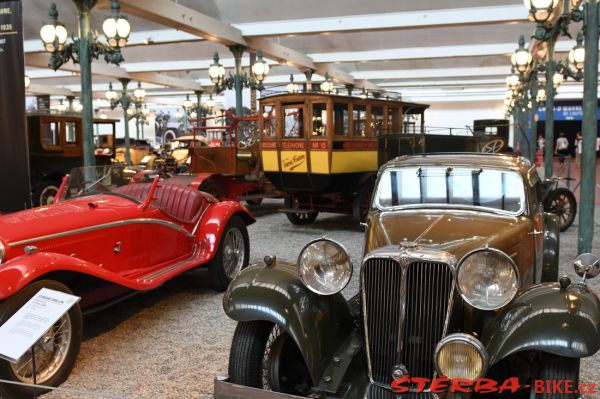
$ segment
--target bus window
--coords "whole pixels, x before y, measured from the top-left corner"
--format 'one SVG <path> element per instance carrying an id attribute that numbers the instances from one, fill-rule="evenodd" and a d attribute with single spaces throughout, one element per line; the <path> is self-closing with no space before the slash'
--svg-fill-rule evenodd
<path id="1" fill-rule="evenodd" d="M 354 137 L 367 137 L 366 110 L 366 105 L 361 105 L 355 104 L 353 107 L 353 133 Z"/>
<path id="2" fill-rule="evenodd" d="M 378 136 L 383 134 L 383 126 L 384 118 L 383 107 L 377 106 L 371 106 L 371 118 L 370 125 L 371 131 L 373 136 Z"/>
<path id="3" fill-rule="evenodd" d="M 276 107 L 272 105 L 267 105 L 263 107 L 263 136 L 266 138 L 275 138 L 277 133 L 276 111 Z"/>
<path id="4" fill-rule="evenodd" d="M 55 150 L 61 146 L 60 133 L 60 122 L 47 122 L 42 124 L 42 144 L 44 148 L 51 150 Z"/>
<path id="5" fill-rule="evenodd" d="M 326 103 L 314 103 L 312 110 L 312 137 L 323 137 L 326 135 L 327 117 L 327 108 Z"/>
<path id="6" fill-rule="evenodd" d="M 284 108 L 284 138 L 303 138 L 303 106 L 290 106 Z"/>
<path id="7" fill-rule="evenodd" d="M 400 133 L 400 113 L 398 108 L 394 108 L 390 107 L 388 109 L 388 117 L 387 128 L 389 133 Z"/>
<path id="8" fill-rule="evenodd" d="M 76 126 L 75 122 L 66 122 L 66 136 L 65 138 L 66 144 L 72 145 L 76 145 L 77 143 L 77 137 Z"/>
<path id="9" fill-rule="evenodd" d="M 334 121 L 334 134 L 341 136 L 347 136 L 349 129 L 349 118 L 348 103 L 334 103 L 333 117 Z"/>

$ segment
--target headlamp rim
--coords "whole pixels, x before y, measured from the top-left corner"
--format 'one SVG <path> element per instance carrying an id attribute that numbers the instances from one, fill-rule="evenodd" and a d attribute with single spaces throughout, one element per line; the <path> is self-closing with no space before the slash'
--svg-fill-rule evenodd
<path id="1" fill-rule="evenodd" d="M 456 268 L 456 287 L 462 299 L 474 308 L 485 311 L 491 311 L 503 308 L 509 304 L 516 296 L 521 285 L 521 280 L 519 270 L 514 260 L 507 254 L 499 249 L 487 247 L 481 247 L 466 253 L 459 261 Z M 517 290 L 511 299 L 497 308 L 482 308 L 475 305 L 465 294 L 461 289 L 460 280 L 460 271 L 466 259 L 479 252 L 489 252 L 506 258 L 511 266 L 512 266 L 516 276 L 516 280 Z"/>
<path id="2" fill-rule="evenodd" d="M 481 374 L 477 378 L 483 377 L 489 368 L 489 354 L 486 348 L 480 340 L 470 334 L 462 333 L 456 333 L 448 335 L 438 342 L 434 352 L 434 362 L 437 374 L 440 375 L 444 375 L 439 367 L 438 356 L 442 349 L 448 344 L 454 342 L 465 342 L 473 346 L 478 352 L 481 355 L 483 363 Z"/>
<path id="3" fill-rule="evenodd" d="M 301 280 L 306 287 L 313 292 L 319 295 L 329 296 L 330 295 L 334 295 L 340 292 L 347 287 L 351 280 L 354 273 L 354 265 L 352 260 L 345 246 L 335 240 L 325 237 L 319 237 L 321 238 L 314 239 L 308 242 L 302 249 L 299 253 L 296 263 Z M 326 241 L 338 246 L 346 255 L 350 264 L 350 275 L 345 285 L 338 291 L 334 293 L 328 293 L 320 292 L 309 285 L 305 280 L 303 276 L 300 272 L 300 264 L 302 256 L 307 248 L 311 245 L 315 243 L 321 241 Z"/>

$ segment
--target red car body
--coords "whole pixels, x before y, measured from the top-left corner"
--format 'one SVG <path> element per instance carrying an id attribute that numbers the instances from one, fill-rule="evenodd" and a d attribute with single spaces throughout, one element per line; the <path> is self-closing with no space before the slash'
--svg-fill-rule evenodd
<path id="1" fill-rule="evenodd" d="M 151 204 L 144 209 L 132 200 L 115 195 L 99 194 L 57 203 L 53 205 L 0 216 L 0 240 L 6 248 L 5 260 L 0 266 L 0 300 L 8 297 L 33 281 L 51 273 L 70 272 L 91 276 L 134 290 L 151 290 L 177 275 L 211 261 L 214 257 L 225 226 L 233 215 L 237 215 L 249 225 L 255 221 L 254 217 L 245 207 L 234 201 L 217 201 L 210 195 L 183 187 L 165 184 L 162 188 L 172 194 L 170 200 L 184 202 L 190 200 L 184 196 L 198 196 L 200 204 L 191 219 L 179 218 L 187 211 L 176 211 L 176 205 L 167 209 Z M 138 193 L 148 189 L 149 184 L 138 184 Z M 196 221 L 194 217 L 201 218 L 197 231 L 193 232 Z M 90 306 L 84 295 L 82 307 Z M 143 195 L 137 195 L 140 202 Z"/>

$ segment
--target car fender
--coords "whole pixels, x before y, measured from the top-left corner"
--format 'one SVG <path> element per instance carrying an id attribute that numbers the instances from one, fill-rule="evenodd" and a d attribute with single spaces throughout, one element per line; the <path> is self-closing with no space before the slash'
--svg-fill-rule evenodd
<path id="1" fill-rule="evenodd" d="M 202 218 L 196 235 L 199 240 L 204 240 L 205 250 L 207 257 L 207 261 L 212 259 L 216 252 L 224 230 L 231 217 L 235 215 L 239 217 L 248 225 L 255 223 L 255 218 L 252 213 L 237 201 L 222 201 L 213 204 L 208 208 Z"/>
<path id="2" fill-rule="evenodd" d="M 303 356 L 313 381 L 317 383 L 339 347 L 350 335 L 353 329 L 353 319 L 347 302 L 340 293 L 328 296 L 323 296 L 312 292 L 304 285 L 299 276 L 296 265 L 278 260 L 275 265 L 269 266 L 262 264 L 252 266 L 242 271 L 231 283 L 223 299 L 224 310 L 230 318 L 239 322 L 252 321 L 268 321 L 279 325 L 294 339 Z"/>
<path id="3" fill-rule="evenodd" d="M 49 273 L 56 271 L 71 271 L 97 277 L 124 286 L 134 289 L 139 289 L 139 287 L 133 287 L 132 282 L 87 261 L 74 257 L 56 253 L 44 252 L 40 252 L 27 255 L 23 255 L 10 260 L 0 266 L 0 300 L 4 299 L 14 294 L 32 282 Z"/>
<path id="4" fill-rule="evenodd" d="M 482 340 L 488 351 L 491 365 L 514 353 L 527 350 L 542 351 L 566 357 L 577 358 L 591 356 L 600 349 L 600 301 L 597 295 L 584 284 L 572 284 L 563 290 L 558 283 L 547 283 L 532 286 L 523 292 L 489 323 L 483 331 Z"/>
<path id="5" fill-rule="evenodd" d="M 544 213 L 543 256 L 542 254 L 543 261 L 541 282 L 554 282 L 558 281 L 559 267 L 559 251 L 560 223 L 557 215 L 550 213 Z"/>
<path id="6" fill-rule="evenodd" d="M 200 173 L 196 174 L 193 180 L 189 183 L 189 187 L 194 188 L 192 189 L 198 190 L 204 181 L 212 179 L 218 182 L 224 186 L 226 186 L 225 180 L 221 174 L 215 173 L 210 173 L 206 172 L 204 173 Z"/>

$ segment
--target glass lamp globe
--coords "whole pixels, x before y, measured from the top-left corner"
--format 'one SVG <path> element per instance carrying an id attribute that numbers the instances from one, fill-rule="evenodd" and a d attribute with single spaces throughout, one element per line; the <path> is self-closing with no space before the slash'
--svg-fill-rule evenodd
<path id="1" fill-rule="evenodd" d="M 83 105 L 79 102 L 75 104 L 74 103 L 73 110 L 76 112 L 81 112 L 83 109 Z"/>
<path id="2" fill-rule="evenodd" d="M 553 85 L 555 89 L 559 88 L 562 83 L 564 79 L 564 77 L 561 73 L 557 72 L 553 75 Z"/>
<path id="3" fill-rule="evenodd" d="M 196 119 L 197 117 L 197 113 L 194 111 L 193 110 L 190 114 L 190 118 L 192 119 Z"/>
<path id="4" fill-rule="evenodd" d="M 253 64 L 252 68 L 252 72 L 256 78 L 259 82 L 263 81 L 267 75 L 270 69 L 268 64 L 263 60 L 261 56 L 258 60 L 258 61 Z"/>
<path id="5" fill-rule="evenodd" d="M 144 116 L 148 116 L 149 115 L 151 110 L 145 107 L 146 108 L 141 109 L 143 110 L 141 111 Z"/>
<path id="6" fill-rule="evenodd" d="M 55 33 L 59 46 L 59 50 L 62 49 L 67 39 L 68 35 L 68 33 L 65 27 L 61 24 L 57 24 L 55 28 Z"/>
<path id="7" fill-rule="evenodd" d="M 123 39 L 127 40 L 130 34 L 131 30 L 131 26 L 129 22 L 126 18 L 121 17 L 117 20 L 116 25 L 117 33 L 120 38 Z"/>
<path id="8" fill-rule="evenodd" d="M 117 21 L 115 18 L 109 17 L 104 22 L 102 27 L 104 33 L 107 38 L 108 39 L 116 37 L 117 33 Z"/>
<path id="9" fill-rule="evenodd" d="M 214 99 L 212 98 L 212 94 L 211 96 L 205 103 L 206 107 L 208 107 L 210 109 L 214 107 L 215 107 L 216 103 Z"/>
<path id="10" fill-rule="evenodd" d="M 108 117 L 108 115 L 106 114 L 101 114 L 100 117 L 100 119 L 107 119 Z"/>
<path id="11" fill-rule="evenodd" d="M 138 86 L 138 88 L 134 90 L 134 97 L 139 101 L 143 101 L 146 96 L 146 92 L 145 90 L 141 88 L 141 83 L 139 83 Z"/>
<path id="12" fill-rule="evenodd" d="M 189 95 L 184 101 L 183 103 L 183 107 L 187 109 L 192 108 L 193 104 L 193 102 L 189 99 Z"/>
<path id="13" fill-rule="evenodd" d="M 514 52 L 511 58 L 512 63 L 516 68 L 519 72 L 525 72 L 528 68 L 532 61 L 532 56 L 527 49 L 519 49 Z"/>
<path id="14" fill-rule="evenodd" d="M 112 86 L 109 86 L 109 89 L 105 94 L 106 99 L 110 101 L 113 101 L 117 99 L 118 95 L 112 88 Z"/>
<path id="15" fill-rule="evenodd" d="M 538 102 L 545 102 L 547 98 L 547 96 L 546 91 L 544 87 L 539 87 L 538 90 L 536 98 Z"/>
<path id="16" fill-rule="evenodd" d="M 30 78 L 29 78 L 26 74 L 24 78 L 25 88 L 26 90 L 29 89 L 31 82 Z"/>
<path id="17" fill-rule="evenodd" d="M 51 24 L 45 24 L 40 30 L 40 35 L 41 39 L 44 44 L 46 51 L 51 52 L 55 51 L 55 47 L 54 43 L 56 38 L 56 32 L 55 25 Z"/>
<path id="18" fill-rule="evenodd" d="M 583 45 L 576 45 L 570 52 L 568 58 L 570 63 L 573 64 L 576 69 L 580 71 L 583 70 L 585 62 L 585 49 Z"/>
<path id="19" fill-rule="evenodd" d="M 135 112 L 131 109 L 127 109 L 127 115 L 132 116 L 134 113 Z"/>
<path id="20" fill-rule="evenodd" d="M 225 70 L 223 66 L 219 63 L 219 58 L 218 53 L 215 53 L 214 58 L 214 62 L 210 66 L 208 72 L 212 82 L 215 84 L 219 84 L 225 74 Z"/>
<path id="21" fill-rule="evenodd" d="M 518 75 L 513 73 L 514 74 L 509 75 L 506 80 L 506 84 L 509 88 L 510 89 L 514 91 L 517 90 L 520 84 L 520 80 Z"/>

